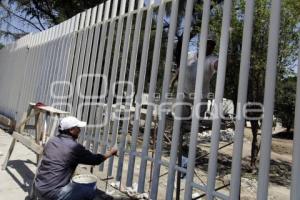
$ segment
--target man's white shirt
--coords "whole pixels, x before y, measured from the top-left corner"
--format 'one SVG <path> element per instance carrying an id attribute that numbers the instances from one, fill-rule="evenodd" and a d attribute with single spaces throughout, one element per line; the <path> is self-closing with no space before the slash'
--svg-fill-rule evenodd
<path id="1" fill-rule="evenodd" d="M 189 52 L 187 64 L 185 71 L 185 78 L 183 90 L 185 94 L 189 95 L 195 93 L 195 91 L 197 71 L 198 62 L 197 53 L 190 54 Z M 205 60 L 204 69 L 204 73 L 203 88 L 202 92 L 203 98 L 207 98 L 208 92 L 209 94 L 210 81 L 216 71 L 214 66 L 218 59 L 217 57 L 213 55 L 208 55 L 210 56 L 206 56 Z M 199 71 L 201 66 L 200 67 L 199 65 Z"/>

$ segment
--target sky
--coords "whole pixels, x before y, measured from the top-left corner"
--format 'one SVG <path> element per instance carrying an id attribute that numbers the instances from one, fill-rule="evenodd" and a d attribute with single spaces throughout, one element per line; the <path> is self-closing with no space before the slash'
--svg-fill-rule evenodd
<path id="1" fill-rule="evenodd" d="M 8 19 L 9 23 L 13 24 L 16 27 L 21 27 L 21 29 L 27 32 L 37 32 L 38 30 L 24 23 L 23 23 L 15 17 L 10 17 L 12 18 Z M 5 37 L 1 37 L 0 39 L 0 43 L 5 44 L 5 45 L 11 43 L 13 40 L 9 38 Z M 6 30 L 7 28 L 7 24 L 0 24 L 0 29 L 2 30 Z M 24 16 L 24 13 L 18 12 L 16 13 L 19 14 L 17 15 Z M 10 26 L 9 29 L 10 30 L 17 30 Z M 17 8 L 16 7 L 16 5 L 12 5 L 13 9 Z M 31 19 L 32 22 L 38 22 L 34 19 Z M 7 4 L 7 0 L 3 1 L 1 2 Z M 26 17 L 29 19 L 30 17 L 31 16 Z M 0 14 L 1 17 L 1 13 Z M 0 11 L 1 12 L 1 9 Z"/>

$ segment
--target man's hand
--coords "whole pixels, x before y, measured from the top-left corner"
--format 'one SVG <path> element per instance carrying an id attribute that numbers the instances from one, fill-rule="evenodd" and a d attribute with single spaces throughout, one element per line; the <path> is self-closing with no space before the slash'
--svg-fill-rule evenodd
<path id="1" fill-rule="evenodd" d="M 112 156 L 113 156 L 117 155 L 118 149 L 114 147 L 110 149 L 110 152 Z"/>
<path id="2" fill-rule="evenodd" d="M 117 155 L 118 149 L 114 147 L 112 148 L 104 155 L 105 159 L 108 159 L 109 157 Z"/>

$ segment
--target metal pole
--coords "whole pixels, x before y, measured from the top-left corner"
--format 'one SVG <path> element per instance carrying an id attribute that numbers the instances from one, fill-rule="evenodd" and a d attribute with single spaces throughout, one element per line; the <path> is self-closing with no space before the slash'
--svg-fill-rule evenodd
<path id="1" fill-rule="evenodd" d="M 169 84 L 171 75 L 171 71 L 173 55 L 174 43 L 174 39 L 176 31 L 178 11 L 179 0 L 173 0 L 172 3 L 170 23 L 170 26 L 168 36 L 168 40 L 166 57 L 166 61 L 164 75 L 162 93 L 161 101 L 160 105 L 168 103 L 167 102 L 167 95 L 169 91 Z M 162 110 L 161 109 L 159 115 L 158 128 L 156 144 L 156 150 L 154 158 L 154 169 L 153 169 L 151 186 L 150 195 L 150 199 L 157 199 L 160 171 L 160 163 L 162 152 L 162 148 L 164 132 L 165 128 L 166 114 L 167 113 Z"/>
<path id="2" fill-rule="evenodd" d="M 218 64 L 217 80 L 216 87 L 216 91 L 214 111 L 213 115 L 214 121 L 213 119 L 212 135 L 208 170 L 207 198 L 209 200 L 213 200 L 213 194 L 215 186 L 215 181 L 217 169 L 217 161 L 219 142 L 219 136 L 221 121 L 222 104 L 224 89 L 225 79 L 227 60 L 227 55 L 229 36 L 229 32 L 231 16 L 232 0 L 225 0 L 224 4 L 222 25 L 220 45 L 220 52 Z"/>
<path id="3" fill-rule="evenodd" d="M 173 198 L 173 194 L 175 178 L 175 173 L 176 169 L 175 169 L 177 157 L 178 143 L 180 135 L 181 118 L 180 120 L 180 118 L 182 110 L 182 106 L 180 105 L 183 101 L 183 86 L 185 78 L 185 72 L 187 61 L 188 48 L 190 37 L 191 26 L 192 16 L 194 2 L 194 0 L 187 1 L 185 16 L 184 26 L 183 41 L 182 46 L 180 63 L 178 84 L 176 102 L 175 113 L 175 117 L 173 127 L 172 141 L 171 148 L 170 161 L 168 169 L 168 172 L 169 170 L 167 184 L 166 197 L 164 197 L 168 200 L 172 200 Z"/>
<path id="4" fill-rule="evenodd" d="M 116 111 L 115 115 L 116 115 L 115 119 L 113 119 L 114 123 L 113 124 L 112 134 L 113 134 L 112 138 L 111 145 L 112 146 L 116 145 L 116 141 L 119 129 L 119 120 L 121 113 L 120 109 L 120 105 L 122 105 L 123 96 L 124 84 L 123 85 L 125 78 L 126 73 L 128 58 L 128 54 L 130 42 L 131 35 L 132 23 L 133 14 L 130 14 L 127 19 L 126 24 L 126 28 L 124 41 L 123 48 L 121 64 L 120 75 L 119 80 L 120 84 L 118 86 L 117 98 L 116 107 Z M 114 157 L 111 157 L 109 161 L 108 170 L 110 172 L 109 174 L 111 177 L 112 167 L 113 167 Z M 133 11 L 134 0 L 130 0 L 129 3 L 129 13 Z"/>
<path id="5" fill-rule="evenodd" d="M 198 105 L 200 103 L 202 98 L 204 70 L 205 61 L 206 53 L 207 40 L 208 30 L 210 11 L 211 1 L 209 0 L 204 1 L 202 19 L 200 42 L 199 54 L 198 60 L 196 81 L 194 105 Z M 187 168 L 187 172 L 185 189 L 184 198 L 187 199 L 192 199 L 192 185 L 194 174 L 195 161 L 196 155 L 197 142 L 199 127 L 198 111 L 198 106 L 193 107 L 192 117 L 191 134 L 190 138 L 189 151 L 188 158 L 189 160 Z"/>
<path id="6" fill-rule="evenodd" d="M 125 150 L 126 137 L 128 132 L 129 121 L 131 105 L 131 101 L 134 94 L 134 88 L 132 88 L 129 84 L 127 87 L 126 94 L 127 96 L 125 104 L 125 109 L 123 125 L 122 126 L 121 135 L 119 147 L 119 159 L 118 163 L 116 179 L 117 181 L 121 181 L 122 175 L 124 158 Z M 136 68 L 137 56 L 139 46 L 140 34 L 142 18 L 143 11 L 140 10 L 137 14 L 135 28 L 133 38 L 132 51 L 130 61 L 130 66 L 129 73 L 128 82 L 133 84 L 134 86 L 134 80 Z M 143 4 L 139 3 L 139 6 Z M 139 0 L 139 2 L 143 1 Z"/>
<path id="7" fill-rule="evenodd" d="M 243 115 L 243 111 L 242 110 L 247 100 L 248 84 L 250 65 L 251 47 L 253 24 L 254 4 L 256 3 L 253 1 L 246 1 L 245 16 L 243 35 L 242 47 L 240 68 L 239 83 L 238 93 L 237 108 L 237 112 L 236 110 L 237 115 L 235 129 L 233 150 L 232 167 L 231 172 L 230 193 L 230 197 L 232 200 L 239 199 L 240 195 L 240 187 L 241 169 L 241 165 L 243 145 L 244 131 L 245 119 Z"/>
<path id="8" fill-rule="evenodd" d="M 109 123 L 109 121 L 106 122 L 102 120 L 108 119 L 104 116 L 103 117 L 104 106 L 106 110 L 108 108 L 106 102 L 106 97 L 108 86 L 108 80 L 110 70 L 112 74 L 113 71 L 109 69 L 110 68 L 113 44 L 113 40 L 115 36 L 115 29 L 116 19 L 114 19 L 111 22 L 109 29 L 109 36 L 107 44 L 107 49 L 106 51 L 104 69 L 103 76 L 106 80 L 106 82 L 104 85 L 105 80 L 102 80 L 101 91 L 100 95 L 101 95 L 100 99 L 100 103 L 99 112 L 97 112 L 97 116 L 99 117 L 99 122 L 102 123 L 102 126 L 106 124 L 104 123 Z M 105 135 L 103 135 L 100 141 L 101 141 L 101 147 L 100 149 L 102 153 L 103 151 L 103 146 L 106 145 L 106 140 Z M 102 172 L 104 166 L 102 163 L 99 167 L 99 168 Z M 115 11 L 117 3 L 116 5 L 115 0 L 113 6 L 115 9 L 113 8 Z M 116 11 L 112 13 L 116 15 Z M 115 15 L 111 17 L 114 18 L 115 18 Z"/>
<path id="9" fill-rule="evenodd" d="M 154 102 L 156 87 L 158 70 L 160 59 L 160 52 L 162 39 L 163 25 L 165 13 L 165 4 L 166 3 L 162 2 L 159 7 L 159 10 L 158 15 L 156 20 L 157 22 L 157 28 L 155 38 L 154 50 L 152 61 L 151 73 L 148 103 L 146 118 L 143 138 L 143 142 L 141 158 L 139 178 L 138 181 L 138 190 L 139 194 L 144 192 L 146 173 L 147 167 L 147 161 L 146 157 L 148 157 L 148 154 L 149 144 L 153 115 L 154 105 L 155 107 Z"/>
<path id="10" fill-rule="evenodd" d="M 108 21 L 107 21 L 110 8 L 110 0 L 105 3 L 105 7 L 103 21 L 103 26 L 101 30 L 101 35 L 99 49 L 97 59 L 96 75 L 101 74 L 103 62 L 104 51 L 105 43 L 106 45 L 107 31 Z M 96 127 L 93 130 L 92 134 L 95 134 L 94 143 L 94 147 L 93 151 L 94 153 L 98 152 L 98 148 L 100 140 L 100 128 Z M 98 93 L 100 81 L 100 77 L 98 78 L 96 77 L 94 84 L 92 95 L 93 96 L 92 101 L 92 105 L 93 103 L 97 104 L 97 99 L 98 97 L 96 99 L 93 97 L 98 96 Z M 91 116 L 93 121 L 94 119 L 95 124 L 98 125 L 99 119 L 97 122 L 96 109 L 91 109 L 90 118 Z M 102 86 L 103 84 L 104 78 L 102 75 Z M 100 95 L 102 95 L 101 92 Z"/>
<path id="11" fill-rule="evenodd" d="M 122 37 L 123 31 L 124 18 L 122 16 L 118 21 L 117 31 L 115 46 L 113 56 L 113 60 L 111 74 L 109 88 L 109 93 L 107 103 L 107 107 L 105 116 L 107 124 L 105 125 L 103 135 L 104 133 L 104 137 L 102 138 L 103 144 L 102 148 L 101 149 L 101 153 L 105 153 L 107 147 L 109 132 L 110 134 L 110 126 L 112 110 L 112 106 L 115 92 L 114 88 L 114 84 L 116 83 L 117 74 L 118 70 L 119 60 L 120 50 Z M 108 174 L 111 175 L 112 173 L 112 169 L 108 169 Z M 114 138 L 114 134 L 116 137 L 115 133 L 112 133 Z"/>
<path id="12" fill-rule="evenodd" d="M 129 159 L 128 168 L 128 173 L 126 185 L 127 187 L 131 187 L 132 185 L 134 171 L 135 159 L 135 155 L 137 143 L 137 136 L 139 131 L 140 113 L 141 109 L 142 95 L 144 88 L 145 79 L 147 64 L 148 52 L 149 48 L 150 36 L 152 24 L 153 12 L 153 8 L 151 4 L 149 2 L 149 7 L 147 11 L 145 30 L 144 38 L 143 43 L 143 47 L 141 61 L 140 67 L 139 78 L 138 87 L 135 100 L 135 112 L 133 125 L 133 129 Z"/>
<path id="13" fill-rule="evenodd" d="M 272 132 L 272 126 L 274 105 L 274 101 L 276 78 L 276 74 L 278 51 L 279 34 L 280 22 L 280 14 L 281 0 L 272 0 L 271 11 L 268 45 L 268 50 L 266 70 L 265 86 L 264 107 L 264 117 L 262 126 L 261 147 L 259 170 L 258 180 L 257 199 L 262 200 L 267 199 L 268 194 L 269 172 L 271 152 Z"/>
<path id="14" fill-rule="evenodd" d="M 300 189 L 299 191 L 300 185 L 300 175 L 299 171 L 300 167 L 300 156 L 299 158 L 300 152 L 300 123 L 299 125 L 300 119 L 300 40 L 299 43 L 299 47 L 298 51 L 299 55 L 298 60 L 298 69 L 297 84 L 296 105 L 295 112 L 294 129 L 293 158 L 292 178 L 291 196 L 291 200 L 297 200 L 300 196 Z"/>

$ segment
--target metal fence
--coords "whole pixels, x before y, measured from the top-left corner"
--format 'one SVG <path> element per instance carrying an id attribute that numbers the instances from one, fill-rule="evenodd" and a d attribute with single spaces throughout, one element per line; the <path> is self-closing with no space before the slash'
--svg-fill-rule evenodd
<path id="1" fill-rule="evenodd" d="M 230 189 L 224 192 L 216 191 L 217 163 L 219 143 L 219 134 L 212 134 L 206 183 L 202 184 L 195 180 L 195 166 L 199 121 L 194 107 L 191 130 L 187 169 L 177 164 L 177 153 L 180 140 L 180 132 L 181 120 L 175 118 L 172 124 L 170 152 L 166 157 L 163 144 L 168 118 L 166 110 L 155 107 L 169 102 L 168 95 L 173 61 L 174 38 L 176 34 L 179 0 L 154 1 L 130 0 L 109 0 L 104 3 L 77 15 L 70 19 L 45 31 L 30 34 L 7 46 L 0 51 L 0 109 L 2 113 L 19 120 L 30 102 L 42 102 L 70 112 L 83 120 L 88 122 L 89 126 L 78 140 L 92 151 L 104 153 L 108 146 L 119 146 L 119 156 L 116 162 L 112 157 L 106 166 L 101 164 L 99 171 L 104 170 L 129 188 L 138 182 L 137 191 L 141 193 L 149 191 L 150 199 L 173 199 L 175 178 L 178 171 L 186 174 L 184 189 L 184 199 L 191 199 L 194 191 L 203 191 L 209 199 L 239 199 L 240 194 L 241 166 L 245 118 L 241 117 L 236 120 L 234 144 L 231 171 Z M 264 111 L 258 181 L 257 199 L 267 199 L 268 191 L 272 133 L 272 125 L 278 44 L 281 0 L 272 0 L 271 5 L 267 62 L 265 82 Z M 244 105 L 247 99 L 248 80 L 250 65 L 251 42 L 255 1 L 246 1 L 238 92 L 238 104 Z M 232 0 L 224 0 L 215 98 L 215 102 L 218 106 L 223 99 L 232 4 Z M 183 88 L 185 68 L 187 61 L 194 0 L 189 0 L 186 4 L 184 20 L 183 41 L 181 52 L 179 77 L 177 89 L 176 103 L 180 104 L 183 100 Z M 291 199 L 300 199 L 300 134 L 299 123 L 295 123 Z M 211 1 L 205 0 L 203 6 L 201 33 L 199 47 L 198 66 L 204 65 L 205 53 L 209 22 Z M 203 71 L 198 69 L 194 105 L 201 102 Z M 163 57 L 163 78 L 159 103 L 156 102 L 157 80 L 162 57 Z M 170 22 L 167 35 L 165 56 L 161 55 L 165 19 Z M 298 78 L 295 122 L 299 122 L 300 89 L 299 70 Z M 220 132 L 221 118 L 213 118 L 212 133 Z M 149 84 L 147 103 L 143 102 L 144 89 Z M 182 106 L 175 106 L 175 116 L 181 116 Z M 162 166 L 167 174 L 164 179 L 167 184 L 162 187 Z M 151 157 L 149 152 L 151 146 L 155 146 Z M 167 6 L 171 13 L 167 18 Z M 152 55 L 149 54 L 149 49 L 154 49 Z M 146 72 L 149 65 L 151 73 Z M 155 139 L 151 140 L 155 131 Z M 151 165 L 151 173 L 147 172 Z M 242 112 L 237 108 L 236 113 Z M 141 105 L 147 104 L 146 108 Z M 141 135 L 141 125 L 143 130 Z"/>

